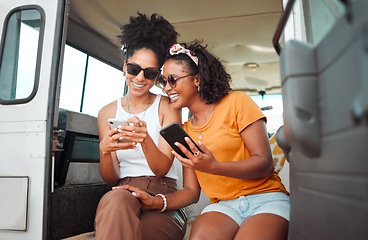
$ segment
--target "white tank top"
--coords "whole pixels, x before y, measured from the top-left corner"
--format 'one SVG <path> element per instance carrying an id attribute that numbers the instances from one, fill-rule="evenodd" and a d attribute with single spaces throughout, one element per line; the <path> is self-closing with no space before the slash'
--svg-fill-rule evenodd
<path id="1" fill-rule="evenodd" d="M 149 176 L 156 176 L 149 167 L 141 146 L 138 142 L 137 146 L 139 150 L 131 149 L 125 150 L 121 150 L 115 151 L 119 162 L 120 170 L 120 178 L 128 177 Z M 156 145 L 157 147 L 159 140 L 160 136 L 159 132 L 161 128 L 158 112 L 161 95 L 157 95 L 153 103 L 147 110 L 135 115 L 140 119 L 147 123 L 147 131 L 150 136 Z M 115 118 L 123 120 L 133 117 L 134 115 L 127 112 L 122 108 L 122 98 L 117 99 L 117 107 L 116 114 Z M 174 179 L 178 178 L 173 164 L 166 176 Z"/>

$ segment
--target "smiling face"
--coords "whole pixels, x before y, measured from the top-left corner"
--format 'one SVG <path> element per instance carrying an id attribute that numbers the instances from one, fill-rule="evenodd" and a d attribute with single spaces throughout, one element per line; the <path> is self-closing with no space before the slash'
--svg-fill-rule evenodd
<path id="1" fill-rule="evenodd" d="M 199 84 L 198 75 L 191 76 L 187 76 L 192 74 L 191 73 L 185 63 L 181 61 L 169 59 L 164 65 L 163 68 L 163 78 L 167 81 L 170 75 L 175 79 L 179 79 L 175 82 L 175 86 L 174 88 L 167 83 L 164 88 L 164 90 L 171 100 L 173 107 L 178 109 L 184 107 L 190 107 L 193 103 L 199 96 L 197 88 Z M 184 76 L 188 77 L 182 77 Z"/>
<path id="2" fill-rule="evenodd" d="M 159 72 L 159 68 L 155 54 L 151 50 L 147 49 L 141 49 L 134 52 L 134 53 L 127 61 L 124 65 L 124 71 L 126 74 L 126 81 L 129 88 L 129 92 L 134 95 L 141 96 L 148 93 L 149 89 L 154 85 L 154 79 L 147 79 L 142 69 L 137 75 L 131 74 L 127 70 L 127 64 L 138 66 L 143 69 L 151 68 L 155 68 Z M 133 73 L 138 71 L 132 71 Z"/>

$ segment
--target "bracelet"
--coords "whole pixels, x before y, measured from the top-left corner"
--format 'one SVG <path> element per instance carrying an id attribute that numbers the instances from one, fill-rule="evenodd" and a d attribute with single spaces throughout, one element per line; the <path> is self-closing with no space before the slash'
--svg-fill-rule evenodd
<path id="1" fill-rule="evenodd" d="M 161 194 L 157 194 L 156 196 L 155 194 L 155 197 L 160 196 L 163 200 L 163 207 L 160 211 L 160 212 L 164 212 L 166 210 L 167 206 L 167 200 L 165 196 L 166 195 Z"/>

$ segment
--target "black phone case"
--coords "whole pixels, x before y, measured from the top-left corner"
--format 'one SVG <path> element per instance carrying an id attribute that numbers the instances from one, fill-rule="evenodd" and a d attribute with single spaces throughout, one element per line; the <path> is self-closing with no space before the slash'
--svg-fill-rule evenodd
<path id="1" fill-rule="evenodd" d="M 184 137 L 187 137 L 194 143 L 198 150 L 202 152 L 198 146 L 196 144 L 189 136 L 181 126 L 176 122 L 175 122 L 160 130 L 160 135 L 164 138 L 173 149 L 173 150 L 179 154 L 184 158 L 189 158 L 175 145 L 174 144 L 175 142 L 179 142 L 186 147 L 189 151 L 193 153 L 184 139 Z"/>

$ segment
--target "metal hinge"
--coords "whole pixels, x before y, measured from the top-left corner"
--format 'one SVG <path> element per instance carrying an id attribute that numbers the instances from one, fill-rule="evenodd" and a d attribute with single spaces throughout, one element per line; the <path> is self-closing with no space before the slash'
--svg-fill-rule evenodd
<path id="1" fill-rule="evenodd" d="M 64 139 L 65 137 L 65 131 L 61 129 L 58 129 L 53 131 L 53 138 L 52 151 L 63 151 L 63 143 L 59 141 L 61 140 L 59 139 Z"/>

